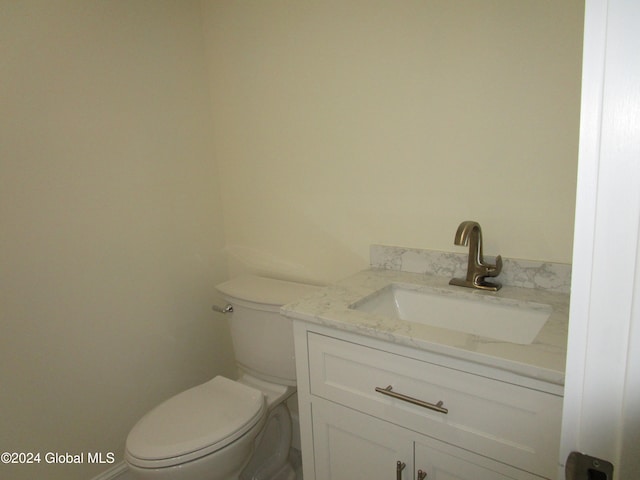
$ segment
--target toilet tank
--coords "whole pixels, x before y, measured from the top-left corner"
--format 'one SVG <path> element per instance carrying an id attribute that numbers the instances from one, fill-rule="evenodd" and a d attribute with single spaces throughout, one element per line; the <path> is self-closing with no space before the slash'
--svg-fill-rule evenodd
<path id="1" fill-rule="evenodd" d="M 236 362 L 241 369 L 252 375 L 267 381 L 284 385 L 296 385 L 293 331 L 291 320 L 280 314 L 280 307 L 316 291 L 319 287 L 298 283 L 250 275 L 246 275 L 225 282 L 215 287 L 233 307 L 233 312 L 228 315 Z"/>

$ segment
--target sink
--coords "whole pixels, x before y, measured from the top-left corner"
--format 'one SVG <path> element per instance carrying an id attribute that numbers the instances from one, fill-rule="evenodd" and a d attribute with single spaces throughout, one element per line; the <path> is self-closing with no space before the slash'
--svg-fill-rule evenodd
<path id="1" fill-rule="evenodd" d="M 419 324 L 442 328 L 517 344 L 531 344 L 538 334 L 552 313 L 552 307 L 546 304 L 517 301 L 480 292 L 473 294 L 464 293 L 451 290 L 401 284 L 391 284 L 349 305 L 351 309 Z"/>

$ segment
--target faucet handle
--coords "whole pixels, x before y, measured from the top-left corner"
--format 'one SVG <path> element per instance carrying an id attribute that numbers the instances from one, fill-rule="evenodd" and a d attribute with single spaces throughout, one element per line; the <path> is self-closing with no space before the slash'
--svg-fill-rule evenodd
<path id="1" fill-rule="evenodd" d="M 498 255 L 495 259 L 495 265 L 486 265 L 487 269 L 486 277 L 487 276 L 494 277 L 498 276 L 501 272 L 503 264 L 502 260 L 501 255 Z"/>

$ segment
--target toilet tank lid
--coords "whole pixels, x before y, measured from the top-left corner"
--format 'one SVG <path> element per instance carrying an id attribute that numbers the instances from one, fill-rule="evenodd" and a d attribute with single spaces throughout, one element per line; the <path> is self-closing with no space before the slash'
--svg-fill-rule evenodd
<path id="1" fill-rule="evenodd" d="M 306 284 L 252 275 L 243 275 L 230 280 L 216 286 L 217 290 L 226 296 L 250 302 L 279 306 L 289 303 L 317 291 L 321 287 Z"/>

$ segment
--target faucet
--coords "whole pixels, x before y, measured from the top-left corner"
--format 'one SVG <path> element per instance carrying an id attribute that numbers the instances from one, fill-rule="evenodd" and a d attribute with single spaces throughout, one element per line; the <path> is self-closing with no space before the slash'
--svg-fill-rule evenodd
<path id="1" fill-rule="evenodd" d="M 482 234 L 480 225 L 474 221 L 463 221 L 459 226 L 455 235 L 454 244 L 461 246 L 469 246 L 469 255 L 466 279 L 454 278 L 450 280 L 449 284 L 453 285 L 492 291 L 496 291 L 501 288 L 501 284 L 486 282 L 485 277 L 495 277 L 499 275 L 502 269 L 502 260 L 500 255 L 496 256 L 496 265 L 486 264 L 483 259 L 482 242 Z"/>

